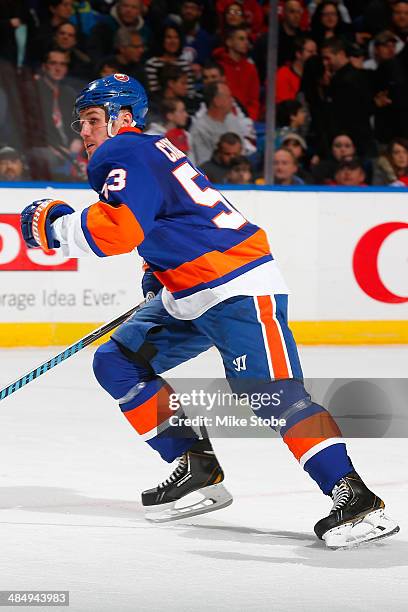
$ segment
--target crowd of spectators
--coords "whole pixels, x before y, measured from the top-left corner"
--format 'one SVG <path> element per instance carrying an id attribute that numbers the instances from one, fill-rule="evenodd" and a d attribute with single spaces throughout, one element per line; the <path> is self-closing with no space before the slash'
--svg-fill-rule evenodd
<path id="1" fill-rule="evenodd" d="M 165 136 L 192 159 L 216 184 L 263 184 L 266 103 L 268 97 L 267 54 L 269 0 L 0 0 L 0 181 L 50 180 L 68 182 L 86 181 L 87 160 L 80 137 L 71 128 L 73 103 L 78 92 L 88 81 L 117 72 L 127 73 L 145 85 L 150 101 L 146 132 Z M 408 186 L 408 0 L 280 0 L 277 48 L 275 153 L 273 171 L 276 185 L 337 185 L 352 186 L 385 185 Z"/>

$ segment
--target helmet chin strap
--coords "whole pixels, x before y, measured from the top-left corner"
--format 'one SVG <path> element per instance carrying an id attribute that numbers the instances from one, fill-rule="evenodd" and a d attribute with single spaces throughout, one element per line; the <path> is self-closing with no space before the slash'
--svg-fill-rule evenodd
<path id="1" fill-rule="evenodd" d="M 107 125 L 107 133 L 109 138 L 112 138 L 117 134 L 113 134 L 112 132 L 113 122 L 114 120 L 110 117 L 108 122 Z M 135 121 L 133 121 L 132 120 L 131 127 L 135 127 L 136 125 Z"/>

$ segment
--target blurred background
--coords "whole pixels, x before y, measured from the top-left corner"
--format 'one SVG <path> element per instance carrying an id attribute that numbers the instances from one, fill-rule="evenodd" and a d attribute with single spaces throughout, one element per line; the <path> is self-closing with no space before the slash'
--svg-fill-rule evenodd
<path id="1" fill-rule="evenodd" d="M 0 180 L 4 182 L 28 181 L 85 182 L 87 160 L 79 136 L 71 128 L 73 102 L 80 89 L 91 80 L 116 72 L 124 72 L 138 79 L 146 87 L 150 100 L 147 133 L 164 134 L 199 165 L 213 182 L 220 184 L 265 184 L 264 166 L 266 101 L 274 100 L 275 124 L 272 177 L 276 185 L 386 186 L 408 186 L 408 0 L 280 0 L 277 5 L 278 33 L 274 45 L 277 54 L 274 94 L 268 91 L 267 52 L 270 0 L 0 0 Z"/>

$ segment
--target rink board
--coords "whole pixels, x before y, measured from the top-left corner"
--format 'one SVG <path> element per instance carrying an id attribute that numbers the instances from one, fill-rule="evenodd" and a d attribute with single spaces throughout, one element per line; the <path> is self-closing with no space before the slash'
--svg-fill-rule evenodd
<path id="1" fill-rule="evenodd" d="M 246 189 L 223 189 L 223 193 L 249 219 L 266 229 L 274 256 L 278 261 L 292 293 L 290 308 L 291 325 L 298 342 L 304 344 L 387 344 L 408 343 L 408 225 L 406 194 L 403 190 L 335 190 L 250 188 Z M 58 253 L 48 256 L 37 250 L 26 250 L 19 233 L 19 212 L 30 201 L 45 197 L 63 199 L 79 209 L 98 199 L 96 194 L 88 189 L 70 186 L 21 185 L 12 189 L 8 187 L 1 189 L 0 238 L 0 346 L 37 346 L 69 344 L 100 324 L 128 309 L 142 299 L 140 284 L 142 275 L 141 260 L 136 253 L 109 258 L 90 257 L 79 260 L 64 260 Z"/>

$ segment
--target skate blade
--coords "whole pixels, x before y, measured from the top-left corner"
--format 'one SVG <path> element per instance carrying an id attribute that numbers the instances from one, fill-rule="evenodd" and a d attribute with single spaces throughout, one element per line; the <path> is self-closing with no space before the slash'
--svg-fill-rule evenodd
<path id="1" fill-rule="evenodd" d="M 149 510 L 145 515 L 146 520 L 157 523 L 168 522 L 216 511 L 232 504 L 233 499 L 231 495 L 222 484 L 216 484 L 198 490 L 184 497 L 176 502 L 172 502 L 158 506 L 153 511 L 149 506 Z M 185 505 L 188 500 L 200 493 L 201 500 Z"/>
<path id="2" fill-rule="evenodd" d="M 399 526 L 385 515 L 383 509 L 379 509 L 368 514 L 354 522 L 346 523 L 330 530 L 323 535 L 323 540 L 325 540 L 327 547 L 334 549 L 351 548 L 359 546 L 366 543 L 376 542 L 396 534 L 400 530 Z"/>

